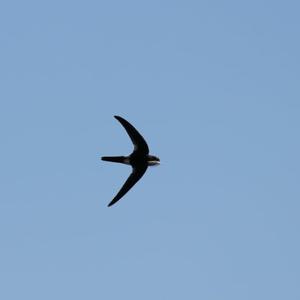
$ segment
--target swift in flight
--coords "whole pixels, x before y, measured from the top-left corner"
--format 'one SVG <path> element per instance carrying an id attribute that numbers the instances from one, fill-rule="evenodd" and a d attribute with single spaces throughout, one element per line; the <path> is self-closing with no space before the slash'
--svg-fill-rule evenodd
<path id="1" fill-rule="evenodd" d="M 125 129 L 131 140 L 134 146 L 133 152 L 128 156 L 105 156 L 101 158 L 104 162 L 105 161 L 120 163 L 131 165 L 132 169 L 132 172 L 120 190 L 113 199 L 107 206 L 111 206 L 114 204 L 124 196 L 137 182 L 144 174 L 149 166 L 152 166 L 160 164 L 160 160 L 157 156 L 149 155 L 149 150 L 148 146 L 146 142 L 140 133 L 126 120 L 119 116 L 114 116 L 121 124 Z"/>

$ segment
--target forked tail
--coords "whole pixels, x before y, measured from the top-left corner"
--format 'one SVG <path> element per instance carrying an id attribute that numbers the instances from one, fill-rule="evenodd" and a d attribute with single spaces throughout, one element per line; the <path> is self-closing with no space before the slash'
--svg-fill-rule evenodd
<path id="1" fill-rule="evenodd" d="M 123 156 L 105 156 L 100 158 L 104 161 L 106 161 L 120 163 L 124 163 L 124 161 L 125 157 Z"/>

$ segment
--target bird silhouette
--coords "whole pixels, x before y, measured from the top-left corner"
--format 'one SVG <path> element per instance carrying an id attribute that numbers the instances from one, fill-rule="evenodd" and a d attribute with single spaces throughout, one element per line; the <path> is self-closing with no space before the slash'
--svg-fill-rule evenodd
<path id="1" fill-rule="evenodd" d="M 157 156 L 149 155 L 149 149 L 147 144 L 145 140 L 142 136 L 136 129 L 136 128 L 123 118 L 119 116 L 114 116 L 121 124 L 124 128 L 129 136 L 134 146 L 133 152 L 128 156 L 103 156 L 101 159 L 105 161 L 120 163 L 131 165 L 132 169 L 132 172 L 123 185 L 119 191 L 113 199 L 107 206 L 110 207 L 122 198 L 139 180 L 144 174 L 149 166 L 152 166 L 160 164 L 160 160 Z"/>

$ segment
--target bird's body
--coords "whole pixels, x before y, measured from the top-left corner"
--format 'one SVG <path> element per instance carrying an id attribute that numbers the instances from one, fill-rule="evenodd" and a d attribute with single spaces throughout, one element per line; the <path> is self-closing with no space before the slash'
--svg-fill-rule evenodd
<path id="1" fill-rule="evenodd" d="M 106 156 L 102 157 L 102 160 L 106 161 L 126 164 L 132 166 L 132 172 L 120 190 L 108 206 L 112 205 L 122 198 L 133 186 L 144 174 L 148 167 L 159 164 L 160 160 L 155 156 L 149 154 L 149 150 L 148 146 L 146 142 L 139 132 L 127 121 L 119 116 L 114 116 L 122 125 L 125 129 L 132 141 L 134 145 L 134 151 L 128 156 Z"/>

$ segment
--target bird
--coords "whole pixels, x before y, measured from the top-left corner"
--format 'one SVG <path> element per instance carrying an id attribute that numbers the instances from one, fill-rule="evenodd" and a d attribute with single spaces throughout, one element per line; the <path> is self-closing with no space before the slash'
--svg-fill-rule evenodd
<path id="1" fill-rule="evenodd" d="M 145 173 L 149 165 L 150 166 L 160 165 L 160 160 L 157 156 L 149 155 L 149 148 L 145 140 L 142 135 L 138 132 L 136 128 L 123 118 L 119 116 L 114 116 L 114 118 L 118 120 L 124 128 L 129 136 L 132 142 L 134 147 L 133 151 L 130 155 L 126 156 L 104 156 L 100 158 L 104 161 L 126 164 L 132 166 L 132 171 L 131 173 L 119 191 L 111 201 L 108 205 L 108 207 L 112 206 L 124 196 L 141 178 Z"/>

